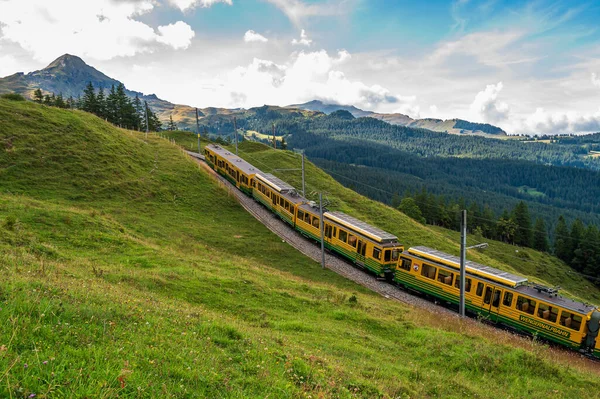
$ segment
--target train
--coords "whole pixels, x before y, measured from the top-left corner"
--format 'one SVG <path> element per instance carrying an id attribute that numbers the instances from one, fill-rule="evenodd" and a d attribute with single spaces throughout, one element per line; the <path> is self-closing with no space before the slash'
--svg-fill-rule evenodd
<path id="1" fill-rule="evenodd" d="M 600 308 L 560 296 L 558 290 L 529 282 L 526 278 L 471 261 L 466 261 L 465 308 L 470 315 L 481 317 L 503 327 L 564 346 L 600 360 Z M 424 246 L 416 246 L 405 249 L 396 236 L 342 212 L 323 209 L 323 241 L 326 249 L 346 259 L 364 270 L 403 288 L 423 294 L 452 306 L 458 306 L 460 287 L 460 261 L 458 257 Z M 222 176 L 238 189 L 262 204 L 291 227 L 310 239 L 321 242 L 321 218 L 319 206 L 304 197 L 292 186 L 273 175 L 262 171 L 227 149 L 212 143 L 204 147 L 204 161 L 216 172 Z"/>

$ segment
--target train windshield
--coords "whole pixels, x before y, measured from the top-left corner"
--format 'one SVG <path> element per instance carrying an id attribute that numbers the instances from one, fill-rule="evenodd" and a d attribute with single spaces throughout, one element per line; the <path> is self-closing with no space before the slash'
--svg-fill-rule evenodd
<path id="1" fill-rule="evenodd" d="M 399 249 L 393 249 L 392 252 L 392 261 L 397 262 L 399 257 L 400 251 Z"/>

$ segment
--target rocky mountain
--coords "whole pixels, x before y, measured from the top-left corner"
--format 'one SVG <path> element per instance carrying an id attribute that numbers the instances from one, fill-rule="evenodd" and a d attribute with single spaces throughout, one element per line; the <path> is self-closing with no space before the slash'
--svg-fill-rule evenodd
<path id="1" fill-rule="evenodd" d="M 108 76 L 87 64 L 80 58 L 76 56 L 65 54 L 55 60 L 43 69 L 26 74 L 22 73 L 17 73 L 0 79 L 0 94 L 8 92 L 16 92 L 31 98 L 34 90 L 39 88 L 46 93 L 62 94 L 65 98 L 71 96 L 75 98 L 82 95 L 86 85 L 90 82 L 97 88 L 111 89 L 112 84 L 116 86 L 121 82 Z M 138 95 L 143 101 L 147 101 L 150 106 L 157 114 L 161 121 L 166 122 L 171 114 L 182 126 L 190 126 L 195 125 L 195 109 L 185 105 L 177 105 L 161 99 L 154 94 L 146 95 L 140 92 L 126 90 L 127 94 L 132 97 Z"/>
<path id="2" fill-rule="evenodd" d="M 442 132 L 451 134 L 476 135 L 489 136 L 487 135 L 500 136 L 507 136 L 506 132 L 500 128 L 489 124 L 475 123 L 459 119 L 453 119 L 445 120 L 428 118 L 422 119 L 414 119 L 406 115 L 398 113 L 391 114 L 377 113 L 362 110 L 354 106 L 325 103 L 318 100 L 314 100 L 306 103 L 291 105 L 285 108 L 294 108 L 298 109 L 322 112 L 328 114 L 341 110 L 350 112 L 355 118 L 364 117 L 370 117 L 384 121 L 394 125 L 398 125 L 418 128 L 422 128 L 438 132 Z"/>

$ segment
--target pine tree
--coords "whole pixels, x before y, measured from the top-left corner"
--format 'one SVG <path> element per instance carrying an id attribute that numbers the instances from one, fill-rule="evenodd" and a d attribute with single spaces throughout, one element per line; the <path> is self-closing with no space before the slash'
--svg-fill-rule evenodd
<path id="1" fill-rule="evenodd" d="M 172 118 L 172 115 L 169 116 L 169 121 L 167 126 L 167 130 L 173 131 L 177 130 L 177 126 L 174 122 Z"/>
<path id="2" fill-rule="evenodd" d="M 283 150 L 287 150 L 287 144 L 285 140 L 285 137 L 282 136 L 281 141 L 281 149 Z"/>
<path id="3" fill-rule="evenodd" d="M 106 98 L 106 107 L 105 111 L 106 115 L 106 118 L 110 123 L 117 124 L 118 118 L 118 110 L 117 97 L 116 90 L 114 85 L 112 85 Z"/>
<path id="4" fill-rule="evenodd" d="M 411 218 L 423 224 L 425 224 L 426 221 L 422 214 L 421 210 L 413 198 L 407 197 L 403 199 L 398 207 L 398 211 L 399 210 Z"/>
<path id="5" fill-rule="evenodd" d="M 66 102 L 66 104 L 67 108 L 72 109 L 76 108 L 76 103 L 73 97 L 71 96 L 70 95 Z"/>
<path id="6" fill-rule="evenodd" d="M 94 88 L 91 82 L 89 82 L 84 90 L 84 94 L 82 100 L 82 104 L 81 109 L 94 114 L 98 114 L 97 104 L 97 100 Z"/>
<path id="7" fill-rule="evenodd" d="M 514 237 L 518 226 L 514 220 L 510 216 L 506 210 L 504 210 L 503 214 L 498 220 L 496 224 L 497 233 L 501 240 L 508 243 L 514 243 Z"/>
<path id="8" fill-rule="evenodd" d="M 537 218 L 535 223 L 533 237 L 533 248 L 539 251 L 545 252 L 549 252 L 549 243 L 548 239 L 546 226 L 544 220 L 541 218 Z"/>
<path id="9" fill-rule="evenodd" d="M 55 106 L 59 108 L 66 108 L 66 104 L 62 95 L 62 93 L 59 93 L 58 96 L 57 95 L 55 99 L 54 106 Z"/>
<path id="10" fill-rule="evenodd" d="M 34 91 L 34 101 L 41 104 L 43 102 L 44 98 L 42 91 L 39 88 Z"/>
<path id="11" fill-rule="evenodd" d="M 97 107 L 97 116 L 103 119 L 107 119 L 107 112 L 106 107 L 107 107 L 105 94 L 104 93 L 104 89 L 101 87 L 98 91 L 98 93 L 96 97 Z"/>
<path id="12" fill-rule="evenodd" d="M 566 262 L 571 264 L 575 269 L 581 271 L 580 264 L 575 265 L 573 261 L 574 261 L 575 253 L 580 247 L 582 240 L 583 242 L 585 231 L 585 227 L 583 223 L 580 219 L 576 219 L 571 228 L 569 243 L 570 259 Z"/>
<path id="13" fill-rule="evenodd" d="M 52 105 L 52 99 L 50 95 L 46 94 L 44 97 L 43 104 L 48 105 Z"/>
<path id="14" fill-rule="evenodd" d="M 600 242 L 600 234 L 597 227 L 592 225 L 589 225 L 586 230 L 578 247 L 574 252 L 574 257 L 572 263 L 572 267 L 583 272 L 588 275 L 598 277 L 598 273 L 600 266 L 598 263 L 598 254 Z"/>
<path id="15" fill-rule="evenodd" d="M 134 120 L 135 123 L 133 128 L 139 130 L 141 130 L 142 126 L 142 120 L 146 118 L 145 117 L 144 110 L 141 101 L 138 96 L 137 93 L 132 103 L 133 107 L 135 111 Z"/>
<path id="16" fill-rule="evenodd" d="M 517 226 L 514 239 L 515 244 L 520 245 L 526 247 L 531 247 L 532 242 L 531 219 L 528 208 L 524 201 L 520 201 L 516 206 L 513 211 L 513 218 Z"/>
<path id="17" fill-rule="evenodd" d="M 563 215 L 560 215 L 558 219 L 556 227 L 554 233 L 554 252 L 557 257 L 562 260 L 569 263 L 572 258 L 572 253 L 569 246 L 570 237 L 569 236 L 569 230 Z"/>

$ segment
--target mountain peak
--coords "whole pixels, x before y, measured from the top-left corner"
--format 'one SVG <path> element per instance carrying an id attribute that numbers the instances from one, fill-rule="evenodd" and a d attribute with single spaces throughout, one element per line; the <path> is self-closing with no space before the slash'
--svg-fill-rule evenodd
<path id="1" fill-rule="evenodd" d="M 53 69 L 79 69 L 89 67 L 80 57 L 68 54 L 64 54 L 49 64 L 44 70 Z"/>

